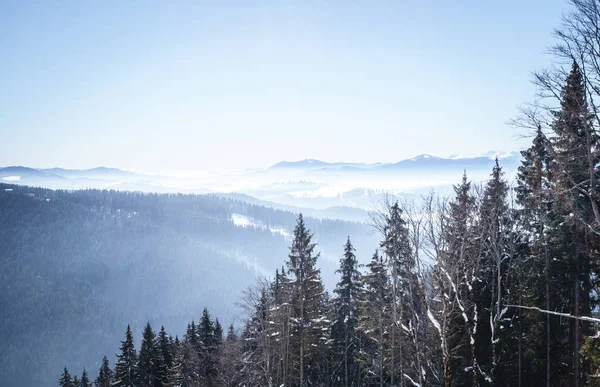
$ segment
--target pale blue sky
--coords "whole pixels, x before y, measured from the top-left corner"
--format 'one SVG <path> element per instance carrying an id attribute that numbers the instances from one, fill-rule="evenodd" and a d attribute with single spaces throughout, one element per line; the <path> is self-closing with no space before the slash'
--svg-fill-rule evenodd
<path id="1" fill-rule="evenodd" d="M 88 168 L 101 165 L 142 171 L 239 169 L 268 166 L 278 161 L 314 158 L 328 161 L 391 162 L 425 153 L 440 155 L 516 149 L 527 143 L 516 139 L 519 132 L 506 125 L 520 103 L 532 100 L 531 72 L 550 61 L 544 50 L 552 43 L 551 32 L 568 6 L 563 0 L 453 1 L 209 1 L 0 1 L 0 166 L 17 165 L 48 167 Z"/>

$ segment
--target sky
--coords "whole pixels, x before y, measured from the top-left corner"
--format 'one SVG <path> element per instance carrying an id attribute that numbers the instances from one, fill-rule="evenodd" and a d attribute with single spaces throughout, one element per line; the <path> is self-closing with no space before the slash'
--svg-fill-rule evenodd
<path id="1" fill-rule="evenodd" d="M 406 0 L 384 1 L 197 1 L 6 1 L 0 1 L 0 166 L 87 168 L 106 166 L 144 172 L 183 170 L 209 171 L 267 167 L 281 160 L 319 159 L 326 161 L 369 162 L 393 162 L 424 153 L 440 156 L 517 149 L 527 146 L 521 131 L 507 125 L 520 104 L 533 100 L 535 89 L 531 82 L 531 72 L 544 67 L 552 59 L 544 52 L 553 43 L 552 32 L 569 6 L 564 0 L 493 1 L 465 0 L 455 2 Z"/>

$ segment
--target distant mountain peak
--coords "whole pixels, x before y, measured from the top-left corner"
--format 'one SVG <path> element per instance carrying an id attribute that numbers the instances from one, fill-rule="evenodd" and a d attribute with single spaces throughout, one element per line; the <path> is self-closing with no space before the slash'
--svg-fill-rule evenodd
<path id="1" fill-rule="evenodd" d="M 442 159 L 439 157 L 428 154 L 421 154 L 417 156 L 407 160 L 414 161 L 424 160 L 433 159 Z"/>

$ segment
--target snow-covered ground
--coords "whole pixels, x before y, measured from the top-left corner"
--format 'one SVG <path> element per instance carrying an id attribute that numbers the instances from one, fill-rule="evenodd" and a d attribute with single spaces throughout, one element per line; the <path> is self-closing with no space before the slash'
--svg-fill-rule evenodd
<path id="1" fill-rule="evenodd" d="M 263 230 L 267 230 L 274 234 L 278 234 L 282 236 L 287 240 L 291 240 L 291 233 L 281 227 L 267 226 L 261 222 L 241 214 L 234 213 L 231 215 L 231 219 L 235 226 L 244 228 L 251 227 Z"/>

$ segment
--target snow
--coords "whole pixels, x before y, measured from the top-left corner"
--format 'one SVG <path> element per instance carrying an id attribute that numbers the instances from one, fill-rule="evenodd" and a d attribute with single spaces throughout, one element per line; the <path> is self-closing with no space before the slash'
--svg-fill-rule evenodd
<path id="1" fill-rule="evenodd" d="M 14 190 L 12 189 L 7 188 L 6 190 L 5 188 L 5 192 L 11 192 Z"/>
<path id="2" fill-rule="evenodd" d="M 440 334 L 442 333 L 440 324 L 437 320 L 433 315 L 429 309 L 428 308 L 427 313 L 429 319 Z"/>
<path id="3" fill-rule="evenodd" d="M 20 181 L 21 177 L 22 176 L 7 176 L 2 179 L 6 181 L 12 181 L 10 182 L 16 181 Z"/>
<path id="4" fill-rule="evenodd" d="M 248 228 L 250 227 L 262 230 L 267 230 L 274 234 L 278 234 L 287 239 L 291 239 L 291 234 L 281 227 L 275 226 L 268 226 L 259 221 L 243 215 L 236 213 L 231 214 L 231 219 L 235 226 L 244 228 Z"/>
<path id="5" fill-rule="evenodd" d="M 250 219 L 251 218 L 246 217 L 246 216 L 234 213 L 231 217 L 233 222 L 235 226 L 242 227 L 246 228 L 244 227 L 254 226 L 254 225 Z"/>
<path id="6" fill-rule="evenodd" d="M 412 384 L 413 386 L 420 387 L 420 384 L 419 384 L 411 378 L 407 374 L 403 374 L 403 376 L 407 378 Z"/>

